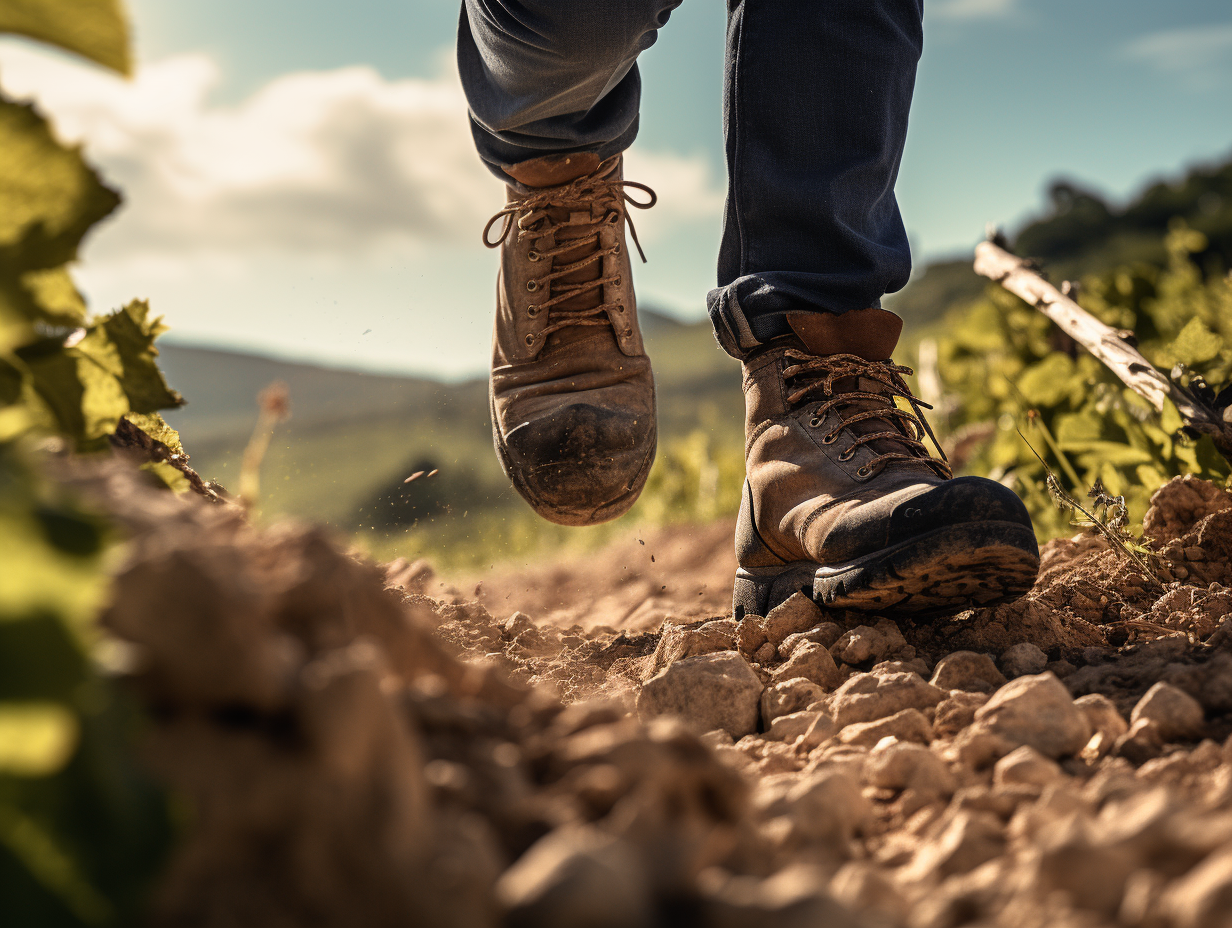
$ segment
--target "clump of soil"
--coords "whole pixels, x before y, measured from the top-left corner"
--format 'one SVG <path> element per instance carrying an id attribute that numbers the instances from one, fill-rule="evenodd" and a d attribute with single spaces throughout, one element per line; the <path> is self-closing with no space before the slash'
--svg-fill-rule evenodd
<path id="1" fill-rule="evenodd" d="M 1145 525 L 1153 554 L 1150 576 L 1096 538 L 1050 542 L 1036 589 L 1017 603 L 922 623 L 824 611 L 798 595 L 763 617 L 730 618 L 730 526 L 647 533 L 595 557 L 483 578 L 475 595 L 441 584 L 424 563 L 372 566 L 344 553 L 315 528 L 256 531 L 228 513 L 139 491 L 117 471 L 92 489 L 126 515 L 134 538 L 104 623 L 133 650 L 134 683 L 151 710 L 150 762 L 192 808 L 191 824 L 155 899 L 157 923 L 224 925 L 799 926 L 1121 925 L 1137 928 L 1227 928 L 1232 892 L 1232 496 L 1193 478 L 1176 479 L 1157 493 Z"/>

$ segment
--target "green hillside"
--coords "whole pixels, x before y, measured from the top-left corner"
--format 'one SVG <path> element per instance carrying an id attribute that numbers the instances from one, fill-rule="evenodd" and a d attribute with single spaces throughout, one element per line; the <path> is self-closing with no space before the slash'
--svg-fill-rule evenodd
<path id="1" fill-rule="evenodd" d="M 1220 164 L 1196 166 L 1177 179 L 1152 183 L 1121 208 L 1109 203 L 1094 192 L 1060 179 L 1049 188 L 1047 213 L 1025 225 L 1011 237 L 1014 252 L 1035 259 L 1054 280 L 1075 279 L 1139 261 L 1161 267 L 1165 261 L 1164 238 L 1170 223 L 1180 220 L 1206 236 L 1208 246 L 1194 258 L 1210 275 L 1232 269 L 1232 160 Z M 940 318 L 951 306 L 980 297 L 987 282 L 973 273 L 971 255 L 930 264 L 902 291 L 887 299 L 886 305 L 905 317 L 909 326 L 923 326 Z"/>

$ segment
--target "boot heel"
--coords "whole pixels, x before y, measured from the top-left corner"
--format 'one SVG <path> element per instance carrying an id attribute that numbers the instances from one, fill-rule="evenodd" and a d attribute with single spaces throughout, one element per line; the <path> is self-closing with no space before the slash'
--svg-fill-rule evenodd
<path id="1" fill-rule="evenodd" d="M 738 621 L 747 615 L 763 616 L 798 591 L 812 597 L 816 564 L 811 562 L 796 562 L 771 568 L 739 568 L 736 573 L 733 588 L 733 617 Z"/>

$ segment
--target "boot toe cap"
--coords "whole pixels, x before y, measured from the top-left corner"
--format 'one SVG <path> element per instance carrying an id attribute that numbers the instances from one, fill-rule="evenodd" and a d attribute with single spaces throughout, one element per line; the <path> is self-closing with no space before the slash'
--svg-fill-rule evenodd
<path id="1" fill-rule="evenodd" d="M 948 480 L 906 500 L 895 507 L 891 514 L 889 530 L 891 539 L 920 534 L 942 527 L 971 522 L 1004 522 L 1032 526 L 1030 516 L 1021 499 L 1009 488 L 993 480 L 976 476 L 965 476 Z"/>
<path id="2" fill-rule="evenodd" d="M 657 435 L 654 418 L 588 404 L 573 404 L 495 434 L 498 453 L 515 488 L 540 515 L 558 524 L 585 525 L 609 520 L 626 512 L 635 502 L 645 482 L 654 456 Z"/>

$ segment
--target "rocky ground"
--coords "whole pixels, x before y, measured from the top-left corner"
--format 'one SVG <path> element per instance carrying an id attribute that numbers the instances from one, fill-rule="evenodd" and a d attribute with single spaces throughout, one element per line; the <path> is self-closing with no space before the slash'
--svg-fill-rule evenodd
<path id="1" fill-rule="evenodd" d="M 1173 481 L 1156 495 L 1146 526 L 1153 577 L 1093 537 L 1049 543 L 1037 587 L 1019 603 L 922 622 L 822 611 L 799 595 L 763 617 L 730 618 L 730 526 L 646 534 L 590 558 L 480 578 L 459 590 L 437 581 L 426 563 L 364 564 L 309 527 L 256 531 L 231 512 L 136 492 L 119 470 L 89 486 L 125 518 L 134 538 L 104 624 L 128 647 L 133 682 L 153 712 L 149 760 L 195 812 L 157 896 L 157 921 L 171 925 L 712 926 L 1097 926 L 1224 928 L 1232 923 L 1232 496 L 1193 478 Z"/>

